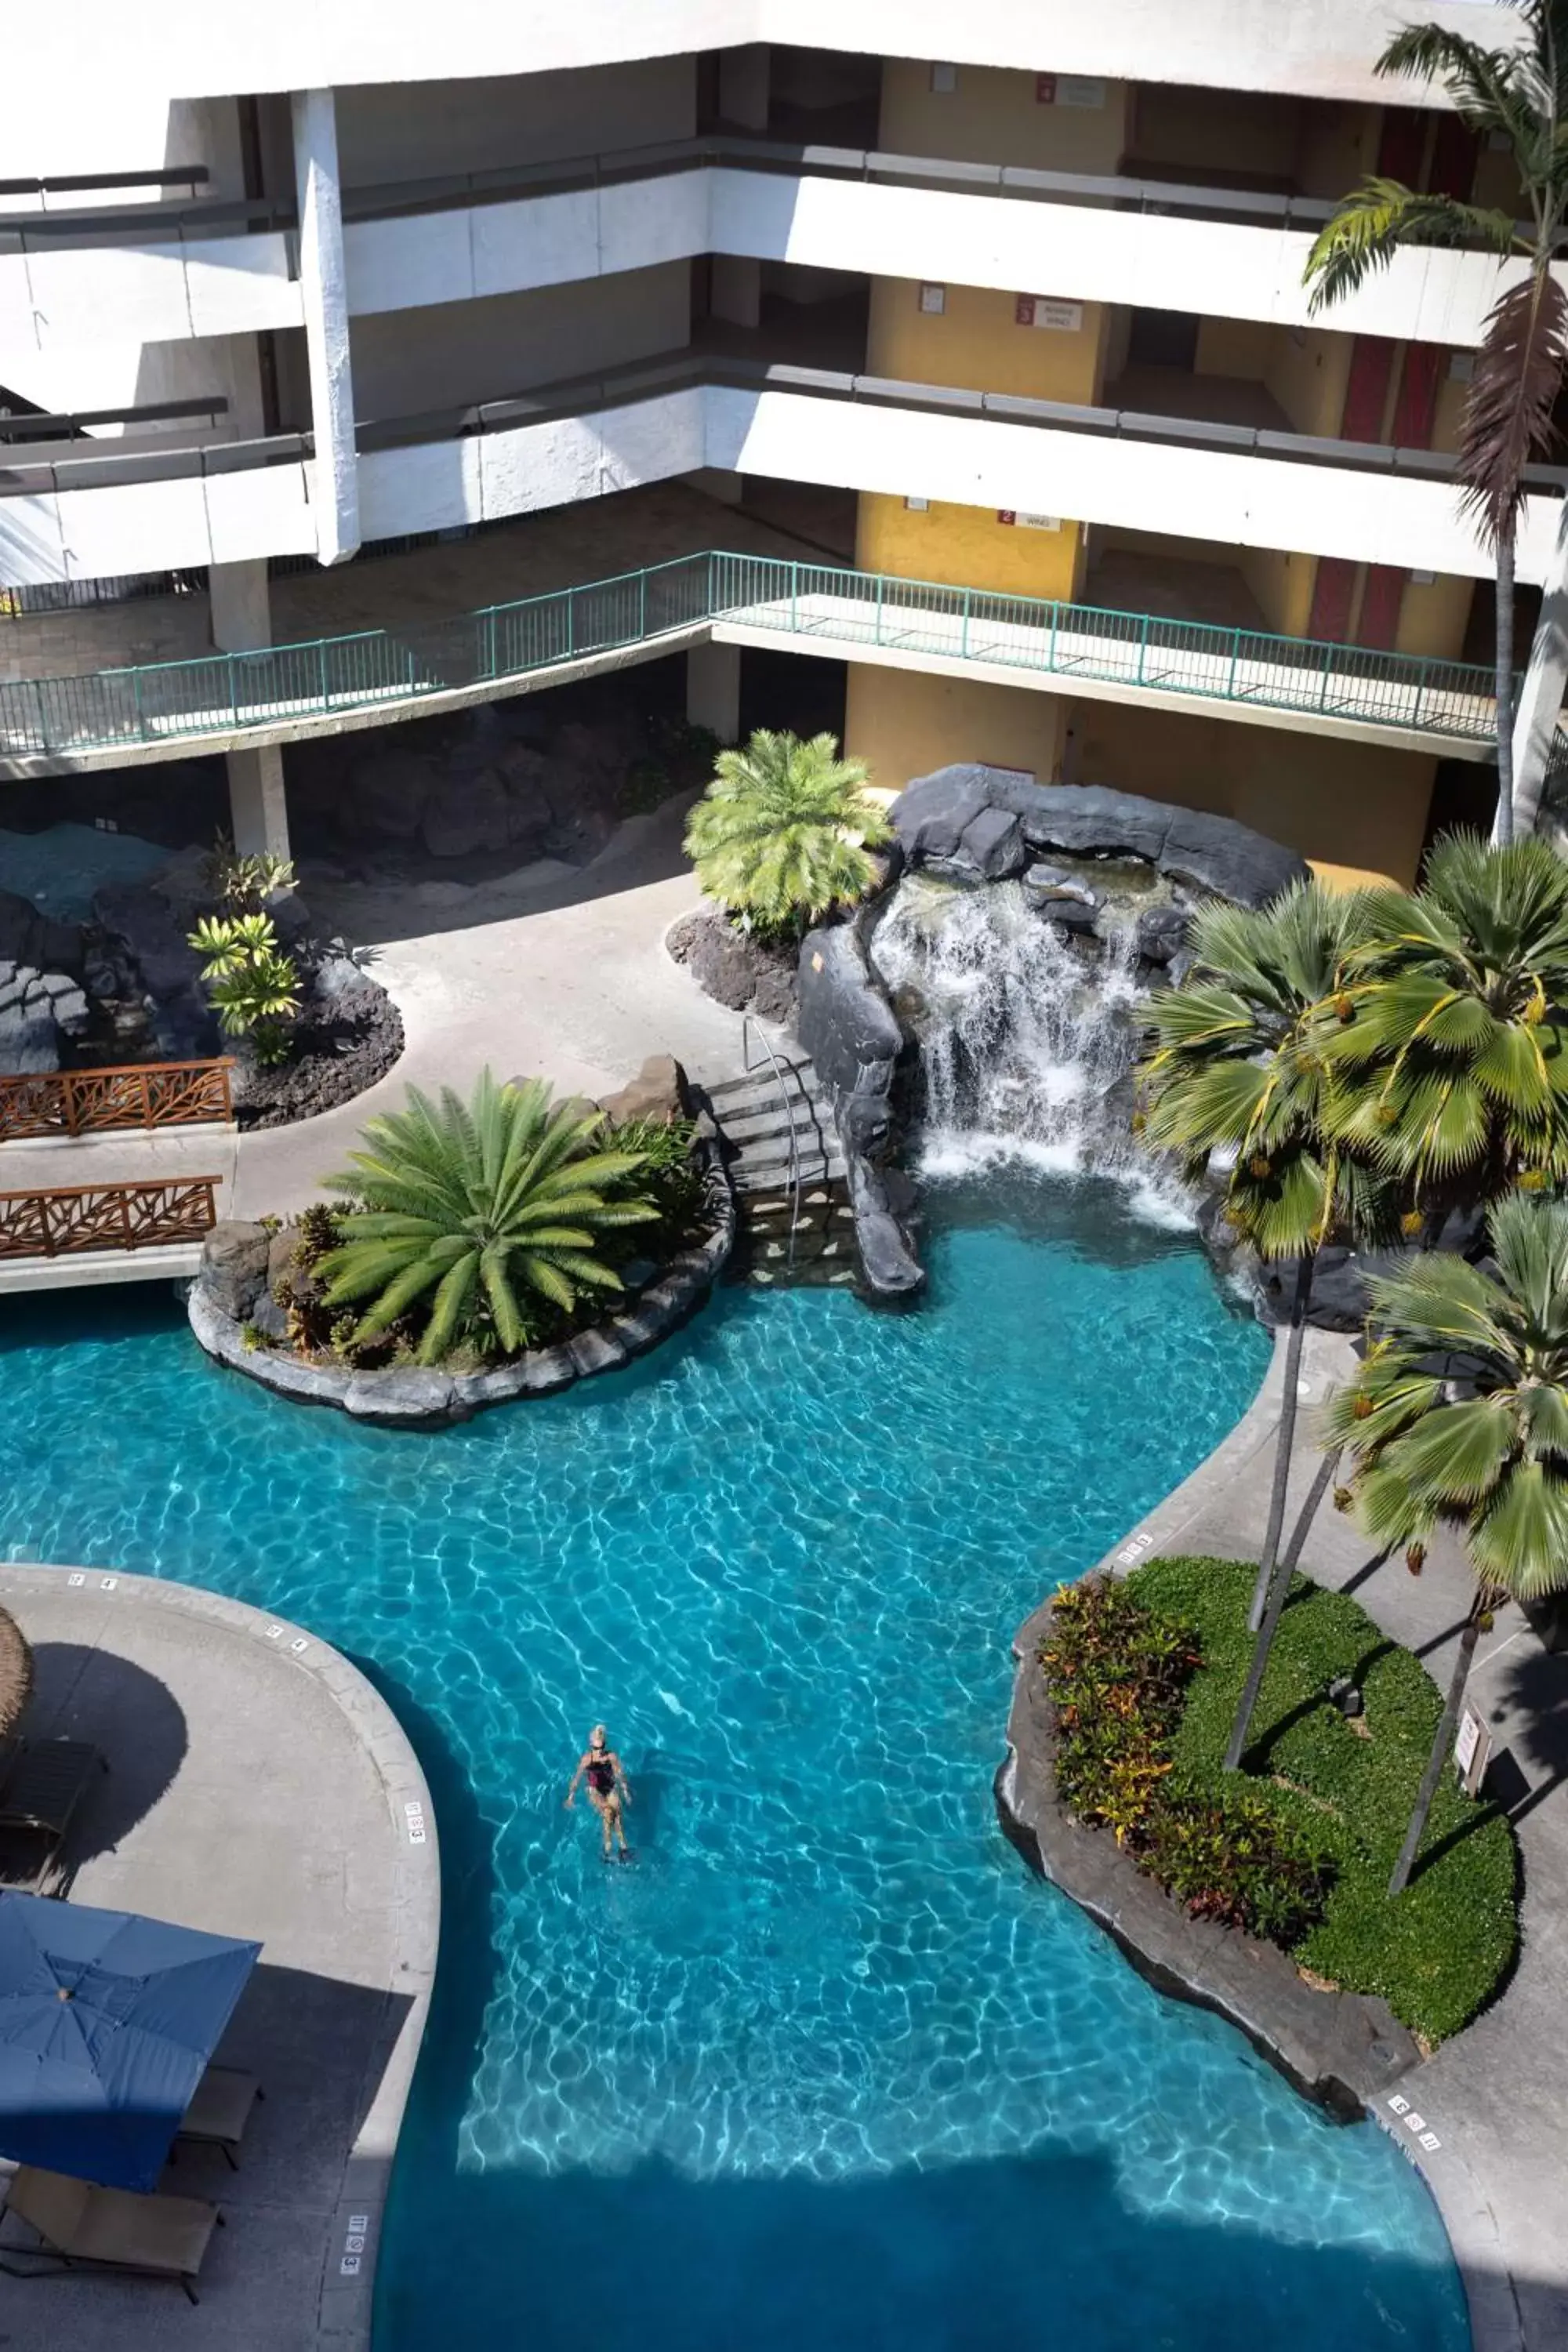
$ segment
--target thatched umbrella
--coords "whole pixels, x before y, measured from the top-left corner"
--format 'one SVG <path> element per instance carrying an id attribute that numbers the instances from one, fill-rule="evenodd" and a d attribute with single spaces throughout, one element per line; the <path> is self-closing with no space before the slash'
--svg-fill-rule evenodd
<path id="1" fill-rule="evenodd" d="M 0 1608 L 0 1738 L 15 1732 L 33 1690 L 33 1662 L 31 1649 L 12 1615 Z"/>

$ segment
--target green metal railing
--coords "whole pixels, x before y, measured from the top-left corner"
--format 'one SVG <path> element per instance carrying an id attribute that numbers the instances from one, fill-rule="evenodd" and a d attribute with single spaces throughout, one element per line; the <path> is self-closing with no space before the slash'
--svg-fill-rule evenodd
<path id="1" fill-rule="evenodd" d="M 1340 719 L 1479 741 L 1494 733 L 1493 677 L 1489 667 L 965 588 L 771 557 L 711 551 L 435 622 L 152 666 L 0 685 L 0 758 L 20 759 L 224 736 L 518 681 L 584 659 L 726 622 L 836 645 L 859 645 Z"/>

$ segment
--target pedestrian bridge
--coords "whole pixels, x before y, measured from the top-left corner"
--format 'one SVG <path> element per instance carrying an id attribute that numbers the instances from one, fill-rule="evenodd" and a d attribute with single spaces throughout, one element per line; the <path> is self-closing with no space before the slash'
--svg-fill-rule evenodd
<path id="1" fill-rule="evenodd" d="M 20 778 L 268 744 L 373 725 L 549 686 L 709 641 L 791 648 L 806 654 L 980 677 L 1011 686 L 1150 705 L 1479 761 L 1490 757 L 1495 733 L 1493 680 L 1489 667 L 1077 604 L 1008 595 L 776 556 L 710 551 L 459 614 L 239 653 L 0 685 L 0 776 Z"/>

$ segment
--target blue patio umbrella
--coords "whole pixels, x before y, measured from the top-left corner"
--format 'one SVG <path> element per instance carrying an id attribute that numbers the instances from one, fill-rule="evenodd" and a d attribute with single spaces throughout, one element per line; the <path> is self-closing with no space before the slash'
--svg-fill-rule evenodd
<path id="1" fill-rule="evenodd" d="M 0 2155 L 105 2185 L 142 2191 L 155 2189 L 174 2132 L 256 1962 L 261 1946 L 142 1916 L 8 1892 L 0 1894 Z"/>

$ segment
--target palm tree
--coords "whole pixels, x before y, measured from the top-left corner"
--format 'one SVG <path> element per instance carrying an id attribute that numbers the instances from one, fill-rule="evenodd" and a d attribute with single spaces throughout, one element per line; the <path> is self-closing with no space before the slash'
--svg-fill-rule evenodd
<path id="1" fill-rule="evenodd" d="M 1420 891 L 1380 890 L 1366 894 L 1360 937 L 1347 945 L 1341 984 L 1320 1020 L 1325 1061 L 1347 1083 L 1333 1088 L 1331 1108 L 1338 1139 L 1408 1187 L 1432 1231 L 1448 1212 L 1495 1201 L 1517 1185 L 1568 1177 L 1568 865 L 1542 840 L 1529 837 L 1495 848 L 1473 834 L 1446 836 L 1432 852 Z"/>
<path id="2" fill-rule="evenodd" d="M 1362 933 L 1362 901 L 1312 883 L 1298 886 L 1264 910 L 1215 904 L 1199 914 L 1193 929 L 1194 966 L 1182 988 L 1159 992 L 1149 1002 L 1158 1045 L 1142 1070 L 1143 1132 L 1152 1145 L 1177 1152 L 1196 1177 L 1218 1153 L 1227 1159 L 1226 1213 L 1265 1260 L 1293 1260 L 1295 1268 L 1270 1504 L 1250 1620 L 1258 1639 L 1226 1755 L 1227 1769 L 1238 1765 L 1290 1577 L 1279 1557 L 1293 1447 L 1303 1335 L 1318 1251 L 1331 1233 L 1378 1238 L 1393 1225 L 1387 1191 L 1355 1151 L 1334 1141 L 1328 1096 L 1334 1078 L 1321 1052 L 1321 1007 L 1333 992 L 1341 964 Z"/>
<path id="3" fill-rule="evenodd" d="M 601 1231 L 656 1219 L 658 1211 L 644 1199 L 611 1196 L 611 1190 L 642 1164 L 640 1153 L 600 1149 L 603 1118 L 571 1103 L 552 1104 L 550 1087 L 540 1079 L 500 1086 L 487 1068 L 468 1104 L 445 1088 L 437 1104 L 410 1087 L 406 1109 L 371 1119 L 349 1171 L 325 1179 L 325 1189 L 347 1196 L 353 1205 L 340 1221 L 344 1241 L 316 1262 L 327 1306 L 374 1299 L 353 1333 L 356 1344 L 375 1338 L 433 1291 L 417 1360 L 436 1363 L 461 1339 L 484 1342 L 491 1330 L 503 1351 L 514 1352 L 529 1339 L 528 1294 L 570 1313 L 580 1289 L 621 1289 L 616 1272 L 591 1253 Z"/>
<path id="4" fill-rule="evenodd" d="M 1373 1322 L 1378 1334 L 1353 1382 L 1332 1399 L 1326 1413 L 1330 1437 L 1354 1450 L 1353 1489 L 1372 1536 L 1382 1544 L 1423 1545 L 1440 1524 L 1459 1532 L 1476 1571 L 1477 1588 L 1408 1831 L 1388 1891 L 1397 1895 L 1411 1875 L 1439 1778 L 1449 1755 L 1478 1638 L 1503 1600 L 1532 1600 L 1568 1586 L 1568 1204 L 1515 1194 L 1494 1208 L 1488 1223 L 1493 1266 L 1482 1268 L 1445 1252 L 1415 1256 L 1401 1273 L 1373 1286 Z"/>
<path id="5" fill-rule="evenodd" d="M 1343 200 L 1315 241 L 1304 268 L 1314 312 L 1357 289 L 1403 246 L 1473 246 L 1527 261 L 1526 274 L 1501 294 L 1489 315 L 1465 408 L 1458 456 L 1461 509 L 1474 522 L 1497 567 L 1496 682 L 1499 796 L 1495 838 L 1509 841 L 1515 825 L 1513 625 L 1514 554 L 1527 465 L 1553 444 L 1552 411 L 1568 356 L 1568 299 L 1551 270 L 1568 209 L 1568 0 L 1513 0 L 1528 37 L 1520 47 L 1496 50 L 1436 24 L 1406 26 L 1386 45 L 1374 69 L 1381 74 L 1440 81 L 1466 126 L 1488 139 L 1500 136 L 1511 152 L 1530 219 L 1522 228 L 1510 214 L 1373 176 Z M 1543 774 L 1524 778 L 1516 812 L 1521 831 L 1531 829 L 1538 811 Z"/>
<path id="6" fill-rule="evenodd" d="M 837 905 L 863 898 L 876 877 L 870 850 L 889 839 L 891 830 L 882 808 L 867 796 L 867 763 L 839 757 L 837 739 L 826 732 L 805 741 L 792 734 L 758 730 L 744 749 L 721 751 L 713 779 L 689 820 L 685 844 L 705 893 L 765 931 L 802 930 Z"/>

